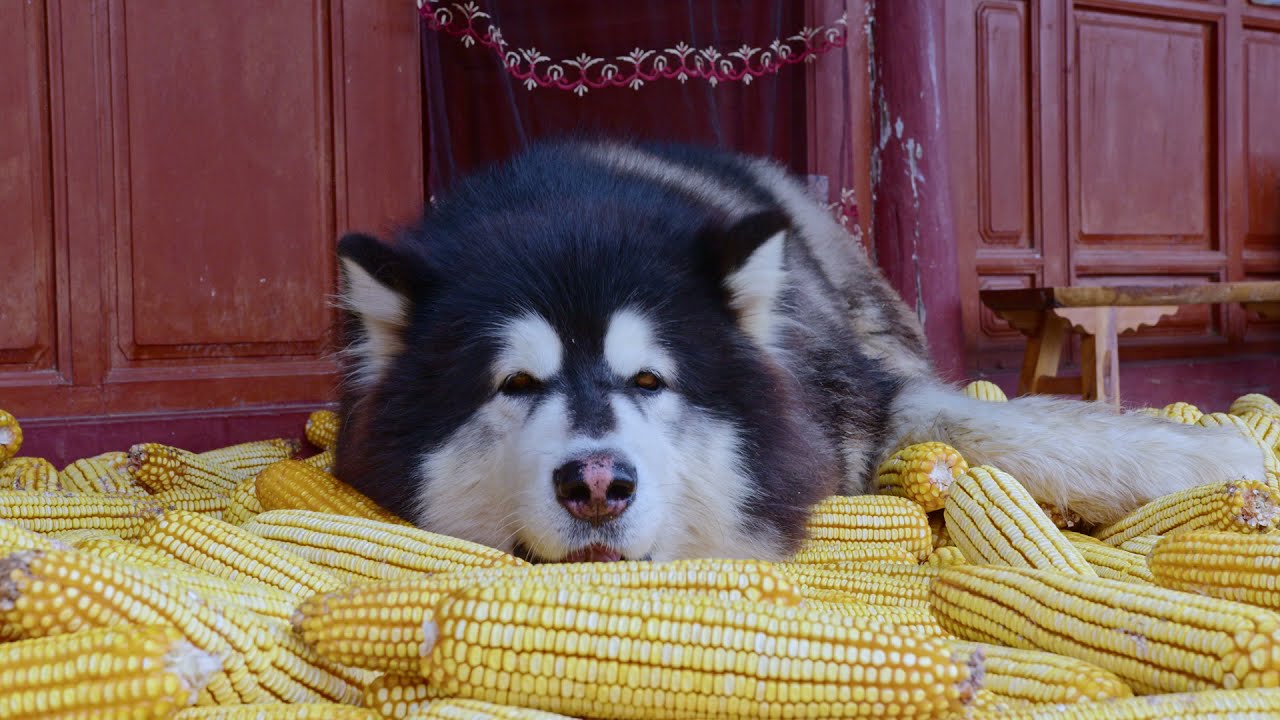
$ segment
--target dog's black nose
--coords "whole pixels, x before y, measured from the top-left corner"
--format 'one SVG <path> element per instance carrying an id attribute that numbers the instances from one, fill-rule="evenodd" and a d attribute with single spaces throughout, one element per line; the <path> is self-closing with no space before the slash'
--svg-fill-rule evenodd
<path id="1" fill-rule="evenodd" d="M 553 482 L 557 499 L 562 506 L 573 516 L 597 525 L 614 520 L 624 512 L 631 503 L 636 489 L 635 471 L 633 467 L 611 455 L 596 455 L 566 463 L 553 472 Z"/>

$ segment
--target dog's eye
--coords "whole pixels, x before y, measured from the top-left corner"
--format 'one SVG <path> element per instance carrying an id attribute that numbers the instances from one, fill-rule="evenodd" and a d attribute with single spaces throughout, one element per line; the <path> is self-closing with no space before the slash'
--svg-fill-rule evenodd
<path id="1" fill-rule="evenodd" d="M 507 377 L 503 382 L 501 387 L 501 391 L 506 394 L 519 394 L 529 392 L 537 389 L 540 385 L 539 381 L 529 374 L 525 372 L 518 372 Z"/>
<path id="2" fill-rule="evenodd" d="M 662 388 L 664 384 L 661 378 L 656 374 L 650 371 L 641 371 L 635 375 L 632 379 L 633 384 L 637 387 L 647 391 L 656 391 Z"/>

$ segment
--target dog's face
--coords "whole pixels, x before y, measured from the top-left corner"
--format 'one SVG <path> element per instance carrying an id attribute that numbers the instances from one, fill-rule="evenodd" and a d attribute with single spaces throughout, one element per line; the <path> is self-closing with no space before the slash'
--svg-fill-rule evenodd
<path id="1" fill-rule="evenodd" d="M 822 472 L 804 433 L 813 431 L 794 402 L 795 380 L 779 370 L 766 349 L 778 329 L 770 309 L 782 287 L 785 222 L 777 213 L 763 213 L 709 228 L 705 220 L 647 222 L 643 216 L 597 213 L 577 221 L 539 216 L 468 218 L 465 226 L 449 216 L 427 221 L 425 242 L 412 237 L 392 246 L 362 234 L 345 237 L 339 249 L 349 345 L 344 354 L 343 429 L 337 452 L 337 473 L 376 500 L 428 530 L 481 542 L 538 561 L 661 559 L 697 556 L 777 557 L 797 540 L 798 515 L 812 500 Z"/>

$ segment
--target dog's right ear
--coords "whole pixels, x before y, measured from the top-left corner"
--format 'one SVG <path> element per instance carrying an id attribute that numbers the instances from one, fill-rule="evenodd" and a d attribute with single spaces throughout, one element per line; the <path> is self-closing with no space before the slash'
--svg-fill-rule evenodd
<path id="1" fill-rule="evenodd" d="M 346 313 L 345 329 L 348 343 L 345 353 L 353 363 L 349 377 L 358 385 L 367 385 L 376 381 L 389 363 L 404 347 L 403 334 L 408 322 L 415 294 L 426 281 L 425 272 L 401 252 L 370 235 L 354 233 L 341 237 L 337 252 L 340 262 L 339 305 Z"/>

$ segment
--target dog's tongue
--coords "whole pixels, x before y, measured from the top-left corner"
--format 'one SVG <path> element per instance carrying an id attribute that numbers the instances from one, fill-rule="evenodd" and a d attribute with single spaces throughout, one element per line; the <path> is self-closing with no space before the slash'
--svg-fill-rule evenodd
<path id="1" fill-rule="evenodd" d="M 613 562 L 621 560 L 621 553 L 608 547 L 603 545 L 595 544 L 577 550 L 567 555 L 562 562 Z"/>

